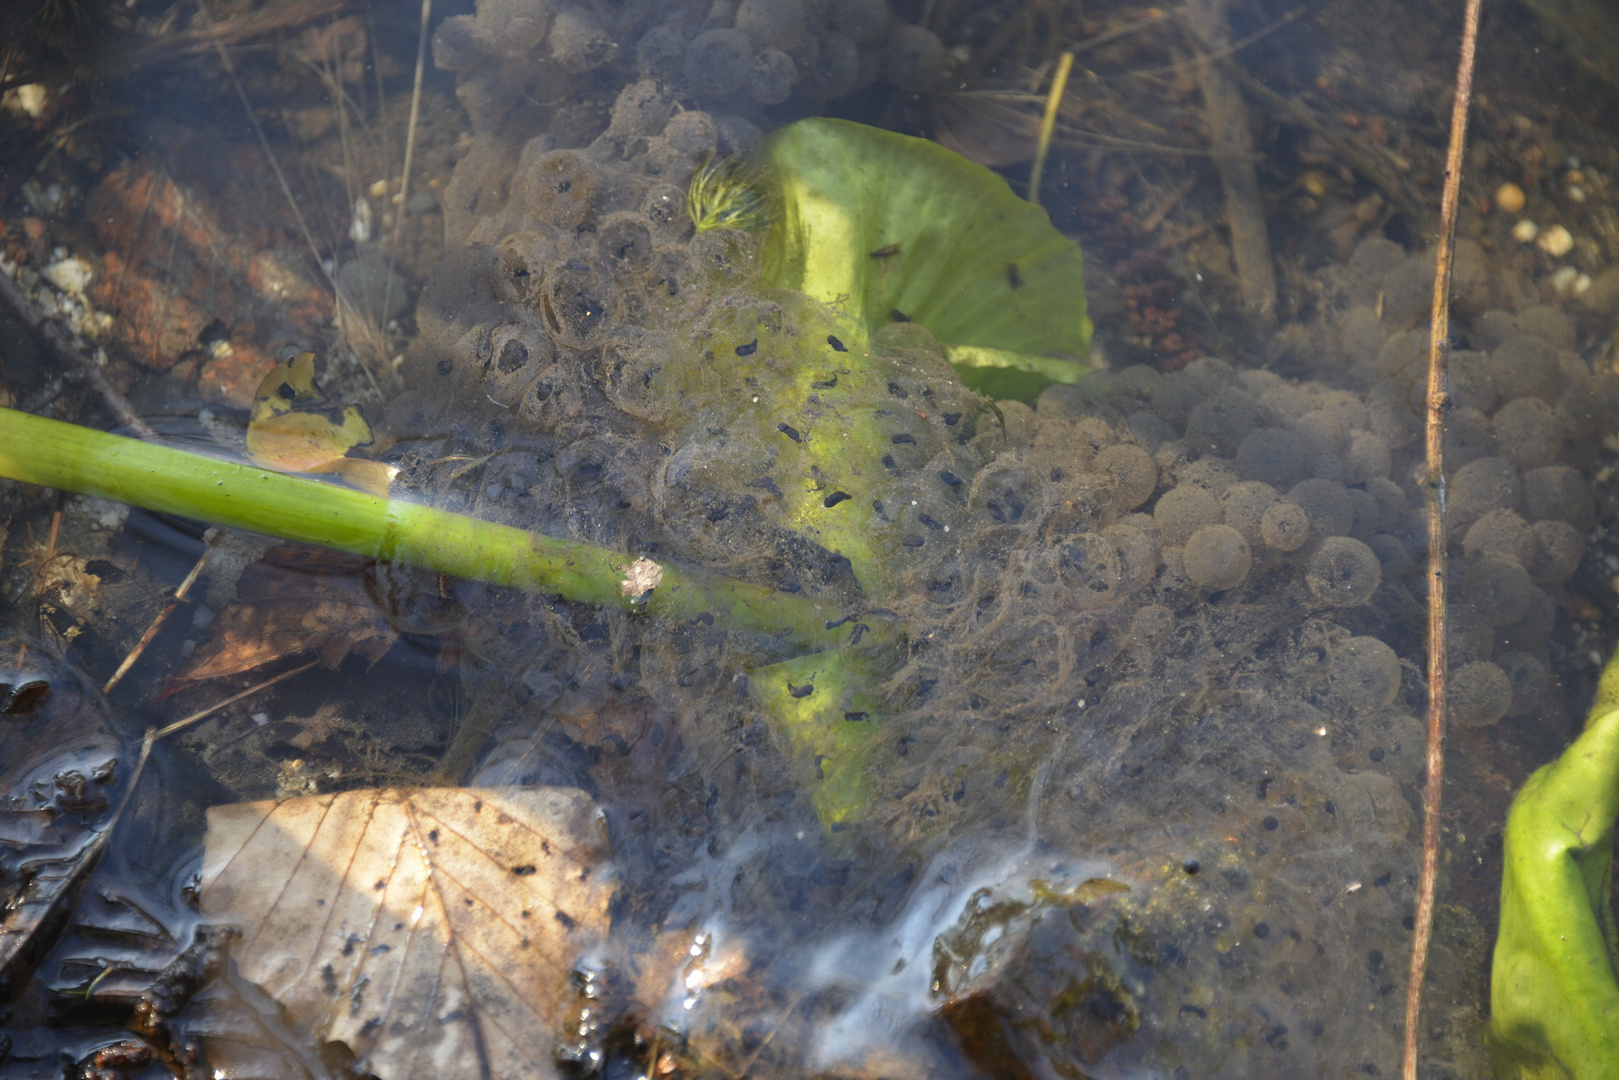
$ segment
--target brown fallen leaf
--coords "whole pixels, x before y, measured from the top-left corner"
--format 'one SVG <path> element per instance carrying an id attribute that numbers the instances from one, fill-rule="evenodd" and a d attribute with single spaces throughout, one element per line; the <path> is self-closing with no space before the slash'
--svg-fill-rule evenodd
<path id="1" fill-rule="evenodd" d="M 604 938 L 612 886 L 603 865 L 609 854 L 603 818 L 591 799 L 578 790 L 551 788 L 369 790 L 210 808 L 200 895 L 204 919 L 238 925 L 244 934 L 232 953 L 239 972 L 281 1005 L 293 1030 L 315 1043 L 341 1041 L 356 1055 L 358 1070 L 386 1080 L 458 1080 L 554 1077 L 553 1037 L 574 993 L 569 976 L 583 950 Z"/>
<path id="2" fill-rule="evenodd" d="M 247 456 L 257 466 L 282 472 L 335 474 L 352 486 L 385 498 L 398 468 L 378 461 L 344 456 L 357 448 L 372 446 L 373 433 L 358 406 L 334 407 L 314 379 L 314 354 L 306 352 L 274 365 L 263 377 L 254 399 L 245 439 Z"/>
<path id="3" fill-rule="evenodd" d="M 165 695 L 201 681 L 249 672 L 286 657 L 317 651 L 326 667 L 334 669 L 352 652 L 375 664 L 393 645 L 398 635 L 365 587 L 363 559 L 298 544 L 277 545 L 244 571 L 237 585 L 238 599 L 225 607 L 212 623 L 210 640 L 198 647 L 187 666 L 168 680 Z"/>

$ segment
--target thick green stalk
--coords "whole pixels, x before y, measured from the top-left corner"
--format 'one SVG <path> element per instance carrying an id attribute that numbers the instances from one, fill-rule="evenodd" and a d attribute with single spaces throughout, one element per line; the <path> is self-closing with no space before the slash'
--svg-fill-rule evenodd
<path id="1" fill-rule="evenodd" d="M 629 560 L 615 552 L 400 500 L 381 498 L 348 489 L 0 408 L 0 476 L 367 556 L 574 600 L 680 618 L 709 614 L 730 628 L 784 637 L 806 651 L 843 646 L 851 633 L 849 625 L 828 629 L 843 613 L 771 589 L 662 564 L 662 578 L 648 601 L 639 605 L 621 590 Z"/>

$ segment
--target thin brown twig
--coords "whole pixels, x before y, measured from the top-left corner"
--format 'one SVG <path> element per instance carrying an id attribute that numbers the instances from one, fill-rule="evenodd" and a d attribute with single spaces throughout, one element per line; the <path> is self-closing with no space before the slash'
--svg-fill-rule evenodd
<path id="1" fill-rule="evenodd" d="M 59 507 L 53 511 L 48 539 L 30 580 L 28 593 L 37 597 L 42 590 L 50 563 L 55 560 L 63 513 Z"/>
<path id="2" fill-rule="evenodd" d="M 388 264 L 390 272 L 385 287 L 383 309 L 385 315 L 391 300 L 390 293 L 394 279 L 392 272 L 397 259 L 409 205 L 411 176 L 415 151 L 423 86 L 426 53 L 433 0 L 421 0 L 421 20 L 402 171 L 402 175 Z"/>
<path id="3" fill-rule="evenodd" d="M 152 738 L 160 739 L 191 725 L 240 700 L 258 693 L 280 682 L 303 672 L 321 662 L 317 659 L 308 661 L 259 683 L 178 721 L 172 723 L 158 730 Z"/>
<path id="4" fill-rule="evenodd" d="M 1431 937 L 1440 846 L 1443 758 L 1448 680 L 1446 624 L 1447 546 L 1443 442 L 1445 414 L 1448 406 L 1447 373 L 1451 264 L 1475 57 L 1480 0 L 1467 0 L 1452 116 L 1441 211 L 1432 306 L 1426 408 L 1426 503 L 1428 534 L 1428 702 L 1422 863 L 1407 994 L 1402 1075 L 1405 1080 L 1417 1080 L 1418 1038 L 1422 991 Z"/>
<path id="5" fill-rule="evenodd" d="M 143 635 L 102 688 L 103 693 L 110 693 L 138 660 L 174 611 L 186 600 L 188 593 L 226 533 L 223 529 L 211 530 L 211 536 L 195 564 L 176 590 L 170 601 L 151 623 Z"/>

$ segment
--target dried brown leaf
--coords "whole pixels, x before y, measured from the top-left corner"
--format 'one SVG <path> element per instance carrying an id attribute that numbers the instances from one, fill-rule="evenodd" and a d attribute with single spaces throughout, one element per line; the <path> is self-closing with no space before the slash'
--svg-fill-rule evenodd
<path id="1" fill-rule="evenodd" d="M 262 561 L 247 568 L 238 583 L 238 599 L 227 606 L 212 623 L 210 639 L 196 650 L 188 666 L 169 681 L 166 694 L 195 683 L 252 671 L 283 658 L 315 651 L 327 667 L 335 669 L 350 652 L 374 664 L 392 647 L 398 635 L 367 590 L 363 575 L 365 561 L 301 545 L 282 545 L 268 551 Z"/>
<path id="2" fill-rule="evenodd" d="M 360 1068 L 384 1080 L 459 1080 L 555 1076 L 551 1038 L 572 995 L 569 976 L 581 951 L 603 935 L 611 887 L 599 869 L 609 854 L 603 821 L 592 800 L 577 790 L 544 788 L 451 789 L 381 789 L 217 807 L 209 810 L 201 903 L 205 919 L 239 925 L 244 937 L 232 953 L 240 972 L 282 1006 L 292 1027 L 315 1043 L 341 1041 L 355 1053 Z"/>

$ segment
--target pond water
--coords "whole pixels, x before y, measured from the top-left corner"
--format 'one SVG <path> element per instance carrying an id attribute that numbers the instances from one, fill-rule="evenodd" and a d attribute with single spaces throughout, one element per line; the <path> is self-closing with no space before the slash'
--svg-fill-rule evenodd
<path id="1" fill-rule="evenodd" d="M 137 0 L 68 23 L 42 3 L 0 71 L 0 405 L 241 459 L 249 418 L 296 394 L 260 382 L 279 360 L 313 351 L 326 400 L 295 414 L 327 433 L 358 405 L 371 427 L 357 454 L 394 466 L 393 496 L 607 552 L 613 571 L 521 590 L 274 540 L 0 480 L 5 806 L 0 812 L 4 974 L 0 1076 L 379 1076 L 1291 1077 L 1396 1075 L 1417 887 L 1425 706 L 1421 420 L 1437 204 L 1461 7 L 1352 3 L 1159 9 L 937 0 L 411 4 L 215 3 L 194 12 Z M 1612 343 L 1619 293 L 1607 84 L 1584 7 L 1495 11 L 1485 26 L 1453 291 L 1450 473 L 1452 693 L 1441 892 L 1420 1044 L 1423 1077 L 1481 1077 L 1503 816 L 1513 790 L 1570 739 L 1613 637 Z M 783 291 L 774 258 L 791 204 L 743 201 L 745 229 L 694 229 L 687 198 L 695 173 L 765 191 L 762 140 L 796 120 L 831 116 L 938 142 L 1028 190 L 1045 103 L 1063 51 L 1076 54 L 1038 194 L 1054 226 L 1083 249 L 1091 371 L 1017 400 L 982 397 L 959 382 L 950 308 L 1022 304 L 1045 285 L 1038 262 L 1002 259 L 934 310 Z M 875 297 L 944 265 L 928 246 L 955 226 L 922 201 L 853 261 Z M 905 144 L 883 142 L 860 184 L 908 191 L 879 164 L 910 170 Z M 751 598 L 682 608 L 673 576 Z M 1078 295 L 1039 316 L 1079 335 Z M 1210 131 L 1249 130 L 1252 148 L 1214 153 Z"/>

